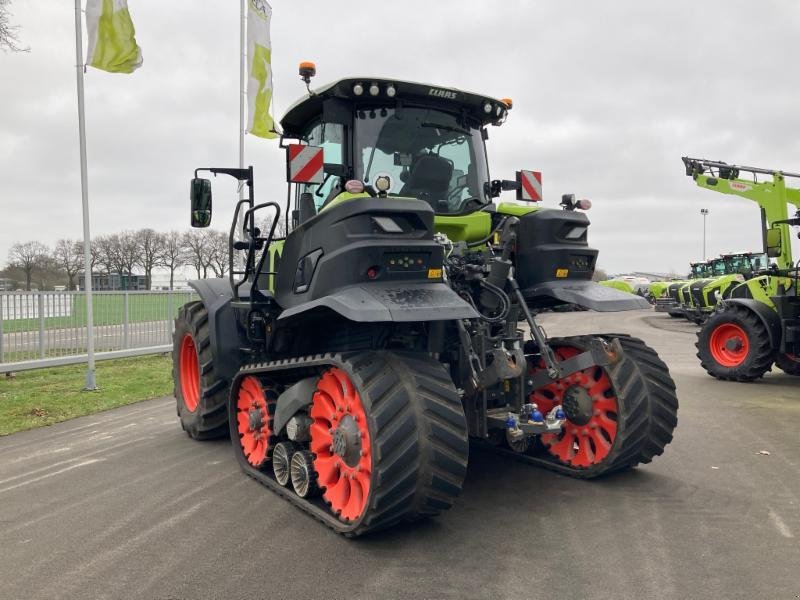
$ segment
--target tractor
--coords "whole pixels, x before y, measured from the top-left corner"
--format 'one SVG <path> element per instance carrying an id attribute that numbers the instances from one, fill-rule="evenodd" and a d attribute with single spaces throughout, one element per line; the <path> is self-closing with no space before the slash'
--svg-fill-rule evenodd
<path id="1" fill-rule="evenodd" d="M 667 312 L 671 318 L 679 318 L 684 316 L 682 306 L 689 298 L 683 294 L 684 288 L 688 289 L 688 285 L 695 280 L 711 277 L 712 271 L 712 261 L 703 261 L 690 263 L 690 270 L 687 279 L 654 282 L 652 288 L 656 312 Z"/>
<path id="2" fill-rule="evenodd" d="M 281 146 L 286 148 L 288 187 L 285 206 L 273 200 L 255 203 L 253 168 L 198 168 L 190 186 L 192 226 L 208 227 L 212 217 L 211 181 L 200 172 L 234 177 L 247 190 L 234 208 L 229 237 L 229 277 L 191 282 L 201 299 L 184 305 L 175 320 L 173 373 L 179 421 L 190 438 L 204 440 L 229 434 L 237 461 L 246 474 L 340 534 L 352 537 L 438 514 L 452 506 L 462 487 L 471 447 L 520 460 L 578 478 L 592 478 L 649 463 L 672 439 L 679 409 L 673 379 L 656 352 L 639 339 L 618 333 L 548 338 L 535 317 L 539 311 L 572 303 L 603 312 L 647 308 L 647 300 L 592 283 L 598 252 L 587 243 L 589 202 L 566 193 L 557 209 L 541 208 L 541 174 L 522 170 L 511 180 L 490 179 L 485 143 L 491 126 L 504 123 L 513 102 L 440 86 L 382 78 L 346 78 L 311 91 L 314 68 L 304 63 L 299 71 L 309 91 L 281 118 Z M 495 202 L 504 190 L 515 191 L 519 202 Z M 287 235 L 277 236 L 278 223 L 286 224 Z"/>
<path id="3" fill-rule="evenodd" d="M 698 186 L 722 193 L 740 196 L 756 202 L 760 207 L 764 253 L 777 261 L 731 290 L 729 296 L 718 303 L 716 309 L 699 330 L 696 346 L 701 365 L 711 375 L 722 380 L 751 381 L 760 378 L 775 365 L 788 374 L 800 376 L 800 292 L 798 284 L 798 265 L 793 263 L 790 226 L 800 226 L 800 212 L 792 219 L 788 218 L 788 203 L 800 208 L 800 189 L 786 186 L 786 177 L 800 178 L 799 174 L 770 169 L 732 165 L 723 162 L 683 157 L 686 175 L 692 177 Z M 748 172 L 752 179 L 739 176 Z M 759 175 L 766 177 L 759 181 Z"/>

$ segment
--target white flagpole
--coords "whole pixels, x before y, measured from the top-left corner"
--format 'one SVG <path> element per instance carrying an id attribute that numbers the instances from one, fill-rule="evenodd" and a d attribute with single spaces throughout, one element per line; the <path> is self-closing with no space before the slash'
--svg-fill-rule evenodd
<path id="1" fill-rule="evenodd" d="M 76 65 L 80 159 L 82 206 L 83 219 L 84 261 L 84 270 L 86 301 L 87 339 L 88 369 L 87 367 L 85 390 L 96 390 L 95 370 L 93 313 L 91 261 L 91 243 L 89 221 L 88 188 L 85 124 L 84 103 L 84 71 L 82 47 L 82 32 L 81 23 L 82 19 L 81 0 L 75 0 Z"/>
<path id="2" fill-rule="evenodd" d="M 239 168 L 244 168 L 244 148 L 245 126 L 245 114 L 247 98 L 246 81 L 245 77 L 246 67 L 246 45 L 245 28 L 247 11 L 246 6 L 247 0 L 240 0 L 240 84 L 239 107 L 240 116 L 239 123 Z M 237 226 L 240 236 L 243 226 L 243 210 L 239 214 L 239 221 Z M 244 186 L 243 182 L 239 182 L 239 200 L 244 199 Z"/>

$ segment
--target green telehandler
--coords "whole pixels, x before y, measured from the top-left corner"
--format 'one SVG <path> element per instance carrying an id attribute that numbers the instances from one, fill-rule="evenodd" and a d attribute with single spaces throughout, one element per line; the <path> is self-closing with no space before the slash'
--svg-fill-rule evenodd
<path id="1" fill-rule="evenodd" d="M 229 434 L 237 461 L 246 474 L 335 531 L 350 537 L 438 514 L 450 507 L 461 490 L 472 440 L 500 458 L 508 456 L 578 478 L 590 478 L 647 463 L 663 452 L 677 423 L 678 402 L 668 368 L 644 342 L 621 333 L 547 338 L 534 315 L 542 309 L 569 304 L 613 312 L 648 307 L 646 299 L 592 283 L 598 253 L 587 242 L 589 202 L 564 194 L 559 209 L 541 207 L 541 174 L 522 170 L 513 181 L 490 178 L 486 148 L 490 126 L 504 123 L 512 102 L 445 87 L 384 78 L 346 78 L 311 91 L 312 64 L 302 64 L 300 74 L 310 90 L 281 118 L 281 145 L 287 149 L 287 202 L 255 202 L 253 168 L 198 168 L 190 188 L 192 225 L 206 228 L 211 222 L 211 181 L 199 172 L 231 176 L 246 186 L 247 196 L 236 203 L 229 233 L 229 278 L 191 282 L 201 299 L 183 306 L 175 322 L 173 375 L 180 423 L 190 437 L 200 440 Z M 496 202 L 503 190 L 516 191 L 520 203 Z M 269 227 L 258 228 L 256 214 L 265 210 Z M 277 235 L 278 222 L 287 224 L 285 237 Z"/>
<path id="2" fill-rule="evenodd" d="M 698 334 L 696 346 L 701 364 L 708 373 L 716 378 L 739 381 L 750 381 L 762 377 L 774 364 L 790 375 L 800 375 L 800 292 L 798 288 L 798 266 L 793 263 L 790 226 L 800 226 L 800 214 L 791 220 L 788 216 L 788 204 L 800 209 L 800 189 L 787 186 L 786 177 L 800 178 L 800 174 L 770 169 L 732 165 L 723 162 L 683 157 L 686 175 L 692 177 L 699 187 L 752 200 L 758 204 L 761 214 L 764 253 L 776 262 L 731 290 L 729 297 L 720 301 L 712 315 L 706 320 Z M 753 179 L 739 177 L 743 173 L 749 173 Z"/>

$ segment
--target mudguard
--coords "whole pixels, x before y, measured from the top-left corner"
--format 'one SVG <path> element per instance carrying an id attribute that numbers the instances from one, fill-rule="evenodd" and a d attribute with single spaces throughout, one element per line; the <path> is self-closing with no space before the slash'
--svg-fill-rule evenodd
<path id="1" fill-rule="evenodd" d="M 407 282 L 377 283 L 346 286 L 320 298 L 289 308 L 281 313 L 278 320 L 285 320 L 315 309 L 323 308 L 331 310 L 354 322 L 402 322 L 435 321 L 478 318 L 479 316 L 473 307 L 459 296 L 444 283 L 427 283 Z"/>
<path id="2" fill-rule="evenodd" d="M 523 297 L 535 304 L 537 300 L 544 297 L 554 299 L 563 303 L 569 303 L 600 312 L 611 312 L 642 309 L 650 309 L 651 305 L 645 298 L 613 288 L 605 287 L 590 281 L 568 280 L 560 281 L 556 280 L 543 282 L 523 290 Z"/>
<path id="3" fill-rule="evenodd" d="M 725 310 L 725 306 L 736 305 L 745 307 L 754 313 L 759 319 L 765 327 L 769 335 L 771 344 L 773 348 L 780 348 L 782 335 L 782 329 L 781 320 L 776 311 L 763 303 L 753 299 L 745 298 L 731 298 L 720 302 L 717 309 L 719 311 Z"/>
<path id="4" fill-rule="evenodd" d="M 215 368 L 219 374 L 227 380 L 232 379 L 239 369 L 243 361 L 240 348 L 247 346 L 246 336 L 240 330 L 236 321 L 235 313 L 230 304 L 233 296 L 229 280 L 220 278 L 216 279 L 193 280 L 188 283 L 199 295 L 208 312 L 210 341 Z"/>

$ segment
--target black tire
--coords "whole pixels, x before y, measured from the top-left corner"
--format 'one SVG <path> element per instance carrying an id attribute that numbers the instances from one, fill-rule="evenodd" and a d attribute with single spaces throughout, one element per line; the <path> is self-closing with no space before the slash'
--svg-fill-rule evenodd
<path id="1" fill-rule="evenodd" d="M 735 304 L 728 304 L 711 315 L 698 332 L 696 346 L 701 365 L 710 375 L 718 379 L 745 382 L 761 378 L 766 372 L 770 371 L 773 363 L 776 359 L 776 351 L 771 343 L 768 331 L 762 321 L 750 310 L 743 306 Z M 736 332 L 746 349 L 745 353 L 738 356 L 738 351 L 724 350 L 720 345 L 728 332 Z"/>
<path id="2" fill-rule="evenodd" d="M 800 376 L 800 360 L 797 356 L 784 353 L 778 353 L 775 360 L 776 365 L 787 374 L 795 376 Z"/>
<path id="3" fill-rule="evenodd" d="M 228 436 L 228 419 L 227 402 L 230 382 L 217 375 L 214 366 L 209 332 L 208 313 L 202 302 L 194 301 L 182 306 L 175 321 L 175 330 L 173 336 L 173 370 L 174 392 L 177 404 L 177 412 L 183 429 L 192 439 L 205 440 Z M 196 358 L 197 390 L 188 389 L 191 385 L 189 374 L 193 370 L 186 357 L 190 355 L 190 346 L 193 347 Z"/>
<path id="4" fill-rule="evenodd" d="M 618 339 L 623 350 L 620 360 L 607 367 L 597 367 L 607 375 L 611 385 L 610 394 L 616 401 L 616 431 L 607 454 L 600 461 L 588 466 L 575 466 L 554 456 L 550 457 L 559 465 L 559 470 L 579 478 L 591 478 L 620 471 L 651 462 L 654 457 L 662 454 L 666 445 L 671 442 L 677 422 L 678 402 L 675 385 L 668 368 L 655 351 L 639 339 L 621 334 L 600 334 L 596 336 L 581 336 L 550 339 L 551 347 L 571 347 L 586 351 L 592 338 L 601 337 L 608 341 Z"/>
<path id="5" fill-rule="evenodd" d="M 466 470 L 468 455 L 468 443 L 466 421 L 460 398 L 446 369 L 438 362 L 428 356 L 400 355 L 390 352 L 369 352 L 357 355 L 347 360 L 351 381 L 358 392 L 365 410 L 371 445 L 371 482 L 366 508 L 347 535 L 356 535 L 389 527 L 400 522 L 436 515 L 451 506 L 460 492 Z"/>

